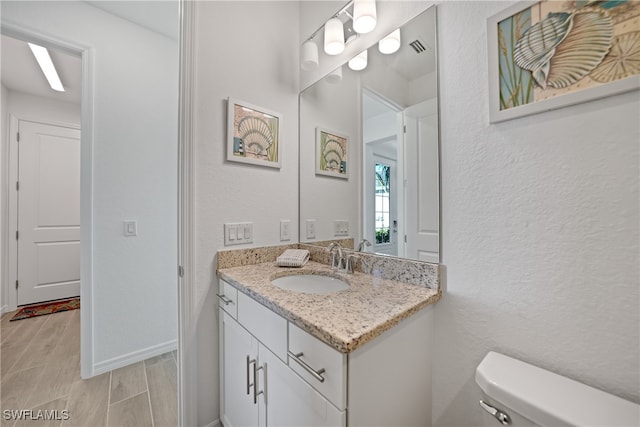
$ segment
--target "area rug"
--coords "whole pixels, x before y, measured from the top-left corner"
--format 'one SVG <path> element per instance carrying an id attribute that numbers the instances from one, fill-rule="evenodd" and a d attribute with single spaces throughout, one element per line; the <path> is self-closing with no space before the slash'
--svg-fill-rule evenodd
<path id="1" fill-rule="evenodd" d="M 55 313 L 65 311 L 79 309 L 80 307 L 80 297 L 67 299 L 29 305 L 20 308 L 14 316 L 9 320 L 12 321 Z"/>

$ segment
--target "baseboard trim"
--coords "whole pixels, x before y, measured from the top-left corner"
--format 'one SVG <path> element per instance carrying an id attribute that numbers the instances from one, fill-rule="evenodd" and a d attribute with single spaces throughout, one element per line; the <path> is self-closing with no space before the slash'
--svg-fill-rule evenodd
<path id="1" fill-rule="evenodd" d="M 223 427 L 222 423 L 221 425 L 220 419 L 218 419 L 202 427 Z"/>
<path id="2" fill-rule="evenodd" d="M 153 357 L 157 356 L 164 353 L 172 351 L 177 349 L 177 340 L 173 340 L 163 343 L 116 357 L 94 364 L 94 375 L 98 375 L 107 372 Z"/>
<path id="3" fill-rule="evenodd" d="M 11 311 L 10 309 L 9 311 L 9 306 L 7 305 L 3 305 L 0 309 L 0 315 L 2 315 L 7 312 Z"/>

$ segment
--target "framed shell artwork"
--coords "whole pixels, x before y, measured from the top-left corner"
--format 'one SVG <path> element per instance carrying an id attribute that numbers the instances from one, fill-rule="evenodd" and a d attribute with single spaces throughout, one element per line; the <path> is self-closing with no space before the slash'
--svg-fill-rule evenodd
<path id="1" fill-rule="evenodd" d="M 490 122 L 494 123 L 567 106 L 640 88 L 640 2 L 632 0 L 557 0 L 521 2 L 488 19 L 488 33 Z"/>
<path id="2" fill-rule="evenodd" d="M 280 141 L 280 127 L 283 117 L 278 113 L 232 98 L 228 98 L 227 135 L 227 160 L 277 168 L 281 168 Z"/>
<path id="3" fill-rule="evenodd" d="M 349 168 L 348 165 L 348 142 L 349 138 L 339 132 L 332 131 L 321 127 L 316 127 L 316 174 L 348 179 Z"/>

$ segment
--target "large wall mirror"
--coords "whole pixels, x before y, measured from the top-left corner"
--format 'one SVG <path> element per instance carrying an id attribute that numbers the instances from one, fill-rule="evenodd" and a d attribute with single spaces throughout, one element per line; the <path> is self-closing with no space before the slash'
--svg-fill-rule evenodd
<path id="1" fill-rule="evenodd" d="M 377 44 L 367 48 L 367 67 L 359 71 L 352 70 L 347 62 L 300 93 L 300 242 L 309 243 L 352 237 L 357 248 L 364 239 L 372 245 L 362 245 L 365 251 L 431 262 L 440 262 L 439 149 L 437 79 L 436 7 L 432 6 L 400 28 L 401 46 L 395 53 L 381 54 Z"/>

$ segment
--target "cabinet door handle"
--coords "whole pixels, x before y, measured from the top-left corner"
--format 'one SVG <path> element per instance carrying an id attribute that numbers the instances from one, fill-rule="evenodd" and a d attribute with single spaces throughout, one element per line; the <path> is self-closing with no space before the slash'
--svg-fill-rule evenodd
<path id="1" fill-rule="evenodd" d="M 246 358 L 246 394 L 250 396 L 250 389 L 253 384 L 250 383 L 250 367 L 251 363 L 255 363 L 255 359 L 251 360 L 249 355 L 247 355 Z"/>
<path id="2" fill-rule="evenodd" d="M 225 306 L 230 304 L 234 301 L 228 298 L 224 295 L 216 294 L 216 295 L 225 305 Z"/>
<path id="3" fill-rule="evenodd" d="M 288 355 L 308 372 L 317 380 L 322 383 L 326 380 L 322 375 L 326 369 L 322 368 L 316 371 L 309 365 L 304 361 L 300 358 L 304 355 L 302 351 L 296 354 L 295 354 L 288 350 Z"/>
<path id="4" fill-rule="evenodd" d="M 254 404 L 257 404 L 257 399 L 258 395 L 264 394 L 264 390 L 258 391 L 260 392 L 257 391 L 258 383 L 257 371 L 262 370 L 263 366 L 258 367 L 257 364 L 256 360 L 253 360 L 253 375 L 254 379 L 253 388 L 253 398 Z"/>

